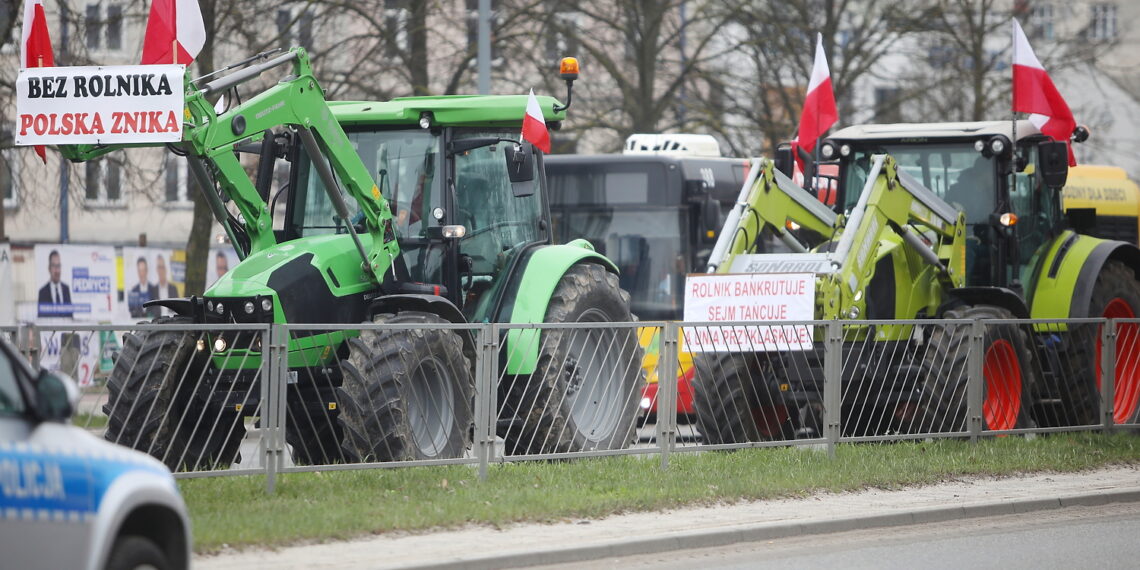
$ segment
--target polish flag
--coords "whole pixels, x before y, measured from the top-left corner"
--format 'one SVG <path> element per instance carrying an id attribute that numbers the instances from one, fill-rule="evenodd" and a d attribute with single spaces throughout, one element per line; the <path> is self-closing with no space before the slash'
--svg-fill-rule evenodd
<path id="1" fill-rule="evenodd" d="M 813 67 L 796 139 L 793 142 L 793 147 L 803 148 L 809 154 L 813 153 L 818 138 L 838 121 L 838 112 L 822 42 L 822 34 L 817 34 L 817 42 Z M 796 163 L 799 163 L 799 153 L 794 151 Z"/>
<path id="2" fill-rule="evenodd" d="M 190 64 L 203 47 L 206 37 L 204 24 L 197 0 L 153 0 L 150 11 L 144 38 L 142 64 Z"/>
<path id="3" fill-rule="evenodd" d="M 20 68 L 54 67 L 54 60 L 50 36 L 42 0 L 25 0 L 21 43 Z M 42 145 L 35 145 L 34 150 L 46 165 L 46 148 Z"/>
<path id="4" fill-rule="evenodd" d="M 533 144 L 545 153 L 549 154 L 551 150 L 551 142 L 549 132 L 546 126 L 540 105 L 531 88 L 529 95 L 525 114 L 522 127 L 522 135 L 523 139 Z"/>
<path id="5" fill-rule="evenodd" d="M 1041 132 L 1057 141 L 1065 141 L 1068 148 L 1069 166 L 1077 166 L 1070 139 L 1077 125 L 1072 112 L 1035 55 L 1018 21 L 1013 19 L 1014 44 L 1013 53 L 1013 92 L 1012 111 L 1029 113 L 1029 119 Z"/>

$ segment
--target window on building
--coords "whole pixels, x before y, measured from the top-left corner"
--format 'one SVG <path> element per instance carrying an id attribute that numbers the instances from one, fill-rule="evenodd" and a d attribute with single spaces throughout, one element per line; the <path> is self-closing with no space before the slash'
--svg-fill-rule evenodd
<path id="1" fill-rule="evenodd" d="M 1091 19 L 1089 29 L 1089 33 L 1090 39 L 1097 40 L 1111 40 L 1115 38 L 1117 34 L 1117 6 L 1113 3 L 1098 3 L 1091 6 Z"/>
<path id="2" fill-rule="evenodd" d="M 107 48 L 111 50 L 118 50 L 122 48 L 122 34 L 123 30 L 122 13 L 122 6 L 115 4 L 107 6 L 106 36 Z"/>
<path id="3" fill-rule="evenodd" d="M 86 44 L 87 49 L 99 49 L 101 45 L 102 26 L 100 4 L 89 4 L 86 7 L 85 26 Z"/>
<path id="4" fill-rule="evenodd" d="M 85 8 L 84 33 L 86 47 L 91 50 L 120 50 L 123 46 L 123 9 L 121 4 L 101 2 L 102 3 L 87 4 Z"/>
<path id="5" fill-rule="evenodd" d="M 874 104 L 875 122 L 880 123 L 895 123 L 902 122 L 900 107 L 900 102 L 901 89 L 893 87 L 877 87 L 874 92 Z"/>
<path id="6" fill-rule="evenodd" d="M 168 153 L 164 162 L 164 201 L 167 205 L 176 206 L 182 206 L 191 204 L 194 194 L 198 188 L 196 180 L 189 172 L 187 161 L 183 158 Z"/>
<path id="7" fill-rule="evenodd" d="M 579 34 L 580 28 L 579 24 L 580 18 L 578 13 L 572 12 L 558 12 L 553 15 L 551 28 L 546 35 L 545 46 L 547 61 L 556 61 L 562 57 L 571 56 L 579 57 Z"/>
<path id="8" fill-rule="evenodd" d="M 6 210 L 18 207 L 17 175 L 17 165 L 15 149 L 8 147 L 0 151 L 0 190 L 3 196 L 3 206 Z"/>
<path id="9" fill-rule="evenodd" d="M 305 48 L 309 52 L 313 52 L 313 29 L 314 17 L 311 9 L 304 6 L 279 8 L 276 14 L 276 24 L 282 47 L 287 48 L 298 46 Z"/>
<path id="10" fill-rule="evenodd" d="M 409 0 L 386 0 L 384 14 L 386 31 L 389 37 L 388 45 L 392 52 L 388 55 L 395 55 L 402 51 L 406 52 L 411 50 L 411 35 L 408 30 L 410 19 Z"/>
<path id="11" fill-rule="evenodd" d="M 85 198 L 87 204 L 96 206 L 105 205 L 119 205 L 122 201 L 122 185 L 123 175 L 121 163 L 111 156 L 85 163 Z"/>
<path id="12" fill-rule="evenodd" d="M 1047 3 L 1034 3 L 1031 8 L 1029 20 L 1030 35 L 1035 39 L 1054 40 L 1054 5 Z"/>
<path id="13" fill-rule="evenodd" d="M 468 45 L 471 53 L 478 54 L 479 0 L 465 0 L 467 11 L 467 33 Z M 491 60 L 492 65 L 496 66 L 502 63 L 501 51 L 497 45 L 495 38 L 495 30 L 498 26 L 499 16 L 497 12 L 498 2 L 494 0 L 490 0 L 490 20 L 489 24 L 491 32 L 490 42 Z"/>

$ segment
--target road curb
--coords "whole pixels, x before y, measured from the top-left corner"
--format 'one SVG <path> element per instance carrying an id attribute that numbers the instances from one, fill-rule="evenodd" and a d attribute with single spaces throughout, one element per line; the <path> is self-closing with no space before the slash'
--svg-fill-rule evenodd
<path id="1" fill-rule="evenodd" d="M 636 538 L 614 542 L 542 549 L 539 545 L 532 552 L 464 558 L 407 567 L 433 570 L 510 568 L 591 561 L 605 558 L 631 556 L 699 548 L 724 546 L 737 543 L 754 542 L 799 536 L 807 536 L 876 528 L 882 528 L 1025 513 L 1079 506 L 1098 506 L 1115 503 L 1140 501 L 1140 489 L 1135 489 L 1012 501 L 1002 500 L 987 503 L 935 508 L 824 520 L 749 524 L 716 530 L 682 531 L 664 536 Z"/>

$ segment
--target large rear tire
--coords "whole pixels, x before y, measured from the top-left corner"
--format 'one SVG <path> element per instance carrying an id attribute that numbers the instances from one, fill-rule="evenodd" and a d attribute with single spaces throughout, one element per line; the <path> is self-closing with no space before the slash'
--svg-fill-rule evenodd
<path id="1" fill-rule="evenodd" d="M 1062 404 L 1061 409 L 1062 423 L 1069 425 L 1100 424 L 1101 348 L 1101 327 L 1090 325 L 1073 327 L 1066 360 L 1072 367 L 1071 372 L 1060 374 Z M 1114 422 L 1119 423 L 1135 423 L 1140 415 L 1140 332 L 1136 323 L 1118 323 L 1116 342 L 1116 362 L 1114 378 Z M 1088 313 L 1089 317 L 1120 318 L 1134 318 L 1140 315 L 1140 284 L 1131 268 L 1119 261 L 1111 260 L 1106 262 L 1094 284 Z"/>
<path id="2" fill-rule="evenodd" d="M 695 411 L 698 429 L 705 444 L 730 444 L 782 439 L 793 439 L 795 435 L 795 410 L 791 409 L 768 389 L 764 385 L 773 375 L 770 362 L 757 360 L 757 356 L 750 354 L 726 354 L 709 352 L 693 355 L 696 374 L 693 382 Z"/>
<path id="3" fill-rule="evenodd" d="M 102 408 L 109 418 L 105 439 L 147 453 L 161 460 L 172 470 L 192 470 L 225 467 L 235 461 L 240 443 L 245 434 L 244 424 L 236 413 L 221 413 L 194 400 L 193 395 L 202 379 L 205 362 L 196 361 L 196 342 L 199 333 L 182 330 L 135 331 L 124 335 L 123 347 L 108 378 L 108 401 Z M 191 319 L 183 317 L 162 317 L 151 322 L 174 327 L 193 323 Z"/>
<path id="4" fill-rule="evenodd" d="M 343 384 L 337 389 L 340 411 L 338 418 L 343 432 L 341 447 L 348 462 L 367 462 L 457 458 L 464 454 L 470 441 L 474 384 L 470 362 L 463 352 L 463 343 L 457 331 L 444 329 L 404 328 L 391 330 L 363 330 L 359 337 L 348 340 L 349 357 L 342 362 Z M 448 322 L 433 314 L 407 311 L 397 314 L 378 314 L 372 322 L 379 324 L 428 325 Z"/>
<path id="5" fill-rule="evenodd" d="M 984 386 L 983 391 L 983 430 L 1005 430 L 1032 427 L 1027 396 L 1033 394 L 1034 370 L 1026 332 L 1015 324 L 986 324 L 982 345 Z M 925 414 L 920 421 L 923 431 L 931 433 L 966 431 L 967 427 L 967 394 L 971 324 L 948 324 L 935 328 L 928 339 L 924 359 L 928 371 L 922 384 L 922 409 Z M 1014 319 L 1011 311 L 994 306 L 978 305 L 962 307 L 946 311 L 945 319 Z"/>
<path id="6" fill-rule="evenodd" d="M 505 392 L 506 408 L 515 412 L 518 422 L 506 433 L 505 444 L 508 454 L 538 454 L 627 448 L 632 441 L 642 378 L 642 350 L 636 338 L 636 328 L 598 328 L 585 329 L 546 329 L 542 333 L 536 370 L 532 375 L 509 379 Z M 562 276 L 551 297 L 544 319 L 545 323 L 599 323 L 631 321 L 629 294 L 620 288 L 617 277 L 593 262 L 573 266 Z"/>

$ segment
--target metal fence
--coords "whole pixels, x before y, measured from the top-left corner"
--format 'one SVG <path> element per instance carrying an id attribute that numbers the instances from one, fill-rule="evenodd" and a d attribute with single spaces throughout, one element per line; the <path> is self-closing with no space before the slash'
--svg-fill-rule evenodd
<path id="1" fill-rule="evenodd" d="M 658 454 L 664 468 L 671 453 L 785 445 L 825 444 L 832 453 L 837 443 L 1136 428 L 1140 396 L 1140 320 L 1003 320 L 976 313 L 952 320 L 693 323 L 659 322 L 555 325 L 453 324 L 412 312 L 365 325 L 195 325 L 176 318 L 138 326 L 61 326 L 23 327 L 6 331 L 33 360 L 80 379 L 82 395 L 73 422 L 112 441 L 155 455 L 183 477 L 264 473 L 272 491 L 278 472 L 469 463 L 484 476 L 490 463 L 625 454 Z"/>

